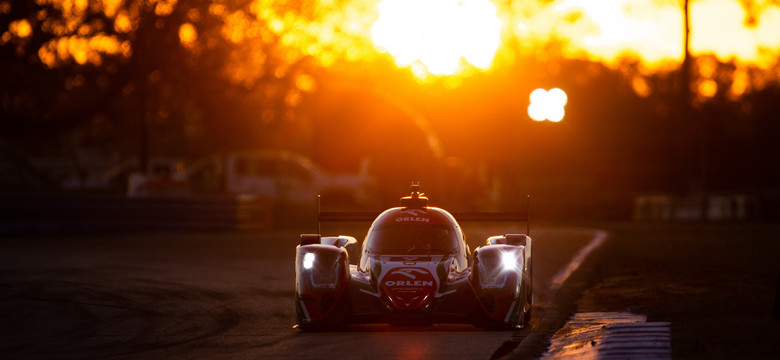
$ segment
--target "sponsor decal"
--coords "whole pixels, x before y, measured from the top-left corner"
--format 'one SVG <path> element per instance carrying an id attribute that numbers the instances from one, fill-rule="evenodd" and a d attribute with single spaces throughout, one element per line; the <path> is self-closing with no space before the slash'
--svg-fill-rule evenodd
<path id="1" fill-rule="evenodd" d="M 402 214 L 408 214 L 412 216 L 418 216 L 425 215 L 427 212 L 425 210 L 417 209 L 406 209 L 399 212 Z"/>
<path id="2" fill-rule="evenodd" d="M 434 210 L 406 209 L 395 212 L 395 211 L 386 217 L 382 217 L 381 224 L 417 225 L 440 224 L 451 224 L 450 219 L 447 215 L 440 211 Z"/>
<path id="3" fill-rule="evenodd" d="M 429 270 L 423 268 L 411 267 L 401 267 L 390 270 L 381 280 L 380 285 L 383 292 L 390 300 L 393 305 L 400 309 L 407 310 L 416 309 L 424 306 L 432 299 L 437 287 L 435 278 Z"/>
<path id="4" fill-rule="evenodd" d="M 424 217 L 399 217 L 395 219 L 395 222 L 413 222 L 426 223 L 430 223 L 430 218 Z"/>
<path id="5" fill-rule="evenodd" d="M 401 286 L 412 287 L 421 287 L 425 286 L 429 287 L 435 285 L 434 281 L 395 281 L 389 280 L 391 281 L 385 281 L 384 284 L 385 285 L 389 287 Z"/>
<path id="6" fill-rule="evenodd" d="M 407 257 L 403 257 L 403 261 L 404 265 L 415 265 L 417 260 L 417 257 L 415 256 L 405 256 Z"/>
<path id="7" fill-rule="evenodd" d="M 426 211 L 418 209 L 408 209 L 400 211 L 400 216 L 395 219 L 395 223 L 430 223 L 431 219 L 425 215 L 427 214 Z"/>

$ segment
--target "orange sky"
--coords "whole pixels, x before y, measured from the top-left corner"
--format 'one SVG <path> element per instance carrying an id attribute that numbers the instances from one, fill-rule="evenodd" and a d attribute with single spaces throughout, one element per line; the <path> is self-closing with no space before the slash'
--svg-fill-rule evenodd
<path id="1" fill-rule="evenodd" d="M 565 43 L 562 55 L 569 58 L 582 58 L 614 65 L 625 55 L 638 57 L 646 72 L 678 67 L 682 54 L 682 13 L 679 0 L 597 0 L 517 1 L 499 4 L 486 0 L 350 0 L 343 2 L 328 0 L 312 0 L 294 12 L 284 0 L 254 0 L 244 9 L 232 9 L 221 2 L 214 2 L 208 8 L 208 14 L 224 18 L 222 33 L 241 53 L 228 76 L 239 82 L 247 82 L 263 74 L 269 56 L 280 56 L 284 63 L 293 63 L 304 57 L 310 57 L 326 68 L 342 61 L 370 60 L 378 56 L 391 56 L 399 66 L 410 68 L 419 79 L 451 74 L 467 75 L 476 71 L 486 71 L 495 65 L 504 44 L 515 38 L 522 52 L 534 55 L 547 40 L 558 39 Z M 737 59 L 737 66 L 749 64 L 768 70 L 776 63 L 780 49 L 780 7 L 766 5 L 759 15 L 755 26 L 745 26 L 746 13 L 738 0 L 691 0 L 692 32 L 691 48 L 694 55 L 713 53 L 722 61 Z M 114 20 L 114 28 L 119 34 L 134 30 L 140 16 L 136 6 L 151 6 L 159 17 L 169 15 L 179 2 L 172 0 L 148 0 L 139 2 L 103 1 L 42 0 L 62 12 L 65 22 L 54 22 L 37 15 L 56 37 L 42 46 L 37 53 L 43 63 L 50 67 L 69 61 L 100 64 L 102 56 L 111 55 L 129 56 L 132 52 L 128 42 L 80 23 L 87 12 L 97 9 Z M 191 10 L 186 14 L 189 21 L 179 27 L 179 36 L 183 45 L 195 51 L 199 49 L 199 22 L 203 17 L 200 11 Z M 19 19 L 11 22 L 8 29 L 1 29 L 0 44 L 30 37 L 35 19 Z M 8 13 L 14 5 L 8 0 L 0 0 L 0 12 Z M 270 41 L 278 46 L 279 54 L 269 54 L 264 44 Z M 286 70 L 282 64 L 273 74 L 284 75 Z"/>
<path id="2" fill-rule="evenodd" d="M 551 2 L 515 2 L 507 8 L 497 8 L 490 0 L 434 1 L 428 8 L 410 0 L 383 0 L 379 7 L 379 20 L 374 24 L 372 35 L 378 48 L 393 55 L 401 66 L 410 66 L 422 63 L 434 74 L 455 73 L 460 56 L 467 63 L 482 69 L 488 68 L 486 59 L 491 60 L 498 46 L 492 46 L 507 30 L 531 51 L 539 44 L 550 39 L 560 39 L 568 44 L 563 55 L 572 58 L 586 58 L 611 64 L 628 54 L 638 55 L 646 69 L 651 71 L 670 66 L 677 66 L 683 55 L 683 25 L 682 10 L 678 1 L 640 0 L 562 0 Z M 775 63 L 780 49 L 780 8 L 772 6 L 763 10 L 755 27 L 745 27 L 745 10 L 737 0 L 692 0 L 691 7 L 692 36 L 690 49 L 694 55 L 713 53 L 722 61 L 735 59 L 744 64 L 753 64 L 767 69 Z M 469 36 L 463 35 L 463 28 L 473 31 Z M 438 51 L 436 56 L 431 54 L 435 47 Z M 496 16 L 492 16 L 486 8 L 490 8 Z"/>

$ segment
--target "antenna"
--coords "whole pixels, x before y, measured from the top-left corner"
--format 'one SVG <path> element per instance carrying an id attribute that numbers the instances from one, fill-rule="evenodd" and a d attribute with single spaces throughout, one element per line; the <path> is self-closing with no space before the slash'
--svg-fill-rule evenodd
<path id="1" fill-rule="evenodd" d="M 419 182 L 412 182 L 411 187 L 410 185 L 411 192 L 412 194 L 410 195 L 414 198 L 420 197 L 419 196 L 421 187 Z"/>
<path id="2" fill-rule="evenodd" d="M 419 182 L 412 182 L 411 187 L 411 192 L 410 196 L 402 197 L 401 200 L 401 206 L 411 208 L 423 208 L 427 207 L 428 202 L 428 198 L 424 196 L 424 194 L 420 192 L 421 188 Z"/>
<path id="3" fill-rule="evenodd" d="M 530 211 L 530 202 L 531 196 L 529 195 L 527 195 L 527 199 L 526 218 L 526 235 L 530 236 L 530 222 L 531 218 Z"/>
<path id="4" fill-rule="evenodd" d="M 321 223 L 320 219 L 321 211 L 321 195 L 318 194 L 317 197 L 316 201 L 317 205 L 317 232 L 318 234 L 322 234 L 321 231 Z"/>

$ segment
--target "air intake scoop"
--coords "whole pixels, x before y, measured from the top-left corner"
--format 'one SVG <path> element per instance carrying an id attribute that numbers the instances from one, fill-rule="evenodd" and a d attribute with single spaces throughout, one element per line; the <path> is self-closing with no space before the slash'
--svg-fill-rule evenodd
<path id="1" fill-rule="evenodd" d="M 401 197 L 401 206 L 407 208 L 423 208 L 427 207 L 428 203 L 428 198 L 422 195 L 425 195 L 420 192 L 420 187 L 419 183 L 412 183 L 411 188 L 411 196 Z"/>
<path id="2" fill-rule="evenodd" d="M 428 269 L 419 267 L 399 267 L 389 271 L 381 280 L 380 287 L 382 292 L 385 297 L 394 308 L 401 310 L 412 310 L 422 308 L 429 304 L 434 298 L 437 287 L 437 283 L 436 279 Z"/>

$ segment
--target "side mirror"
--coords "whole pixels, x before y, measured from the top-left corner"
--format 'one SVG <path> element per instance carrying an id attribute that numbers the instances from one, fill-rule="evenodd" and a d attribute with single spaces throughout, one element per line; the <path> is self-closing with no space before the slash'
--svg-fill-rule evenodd
<path id="1" fill-rule="evenodd" d="M 351 245 L 357 244 L 357 240 L 353 237 L 344 235 L 340 235 L 336 237 L 321 237 L 321 243 L 338 247 L 347 247 Z"/>
<path id="2" fill-rule="evenodd" d="M 528 237 L 524 234 L 507 234 L 503 236 L 492 236 L 487 239 L 486 244 L 489 245 L 511 245 L 515 246 L 526 245 Z"/>
<path id="3" fill-rule="evenodd" d="M 302 246 L 306 245 L 319 244 L 321 243 L 321 235 L 319 234 L 301 234 L 300 237 L 301 237 L 301 241 L 300 245 Z"/>
<path id="4" fill-rule="evenodd" d="M 528 238 L 528 236 L 524 234 L 506 234 L 505 236 L 506 240 L 506 244 L 511 245 L 519 246 L 521 245 L 525 246 L 527 242 Z"/>
<path id="5" fill-rule="evenodd" d="M 325 237 L 321 238 L 322 244 L 325 244 L 343 248 L 346 250 L 349 256 L 349 263 L 356 261 L 358 252 L 357 241 L 354 237 L 344 235 L 340 235 L 336 237 Z"/>

